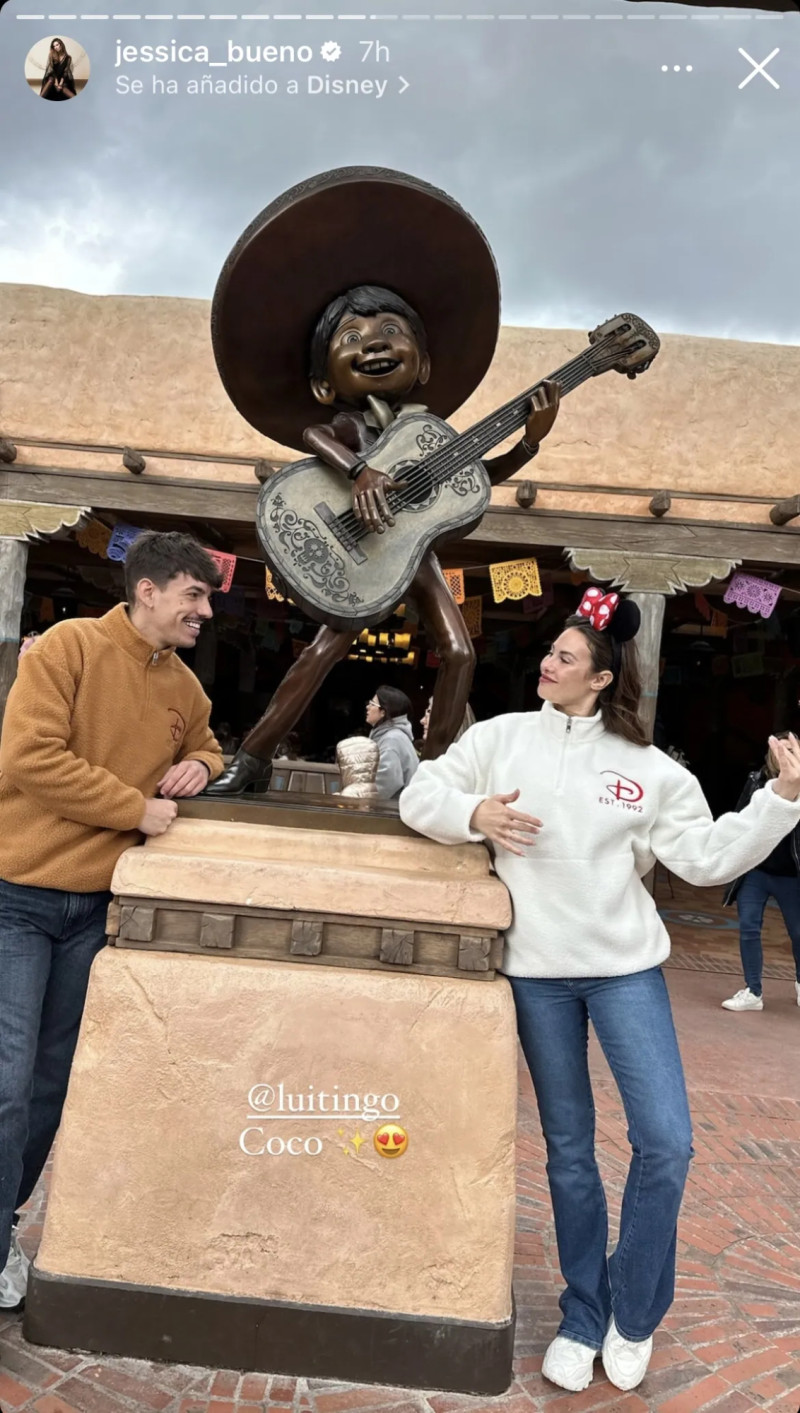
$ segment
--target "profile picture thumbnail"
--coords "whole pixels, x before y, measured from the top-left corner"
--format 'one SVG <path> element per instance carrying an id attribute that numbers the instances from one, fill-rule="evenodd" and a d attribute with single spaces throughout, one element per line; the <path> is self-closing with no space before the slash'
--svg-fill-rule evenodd
<path id="1" fill-rule="evenodd" d="M 31 91 L 37 96 L 51 102 L 67 101 L 79 95 L 90 78 L 90 62 L 84 48 L 75 40 L 68 37 L 50 36 L 37 41 L 28 52 L 25 62 L 25 77 Z"/>

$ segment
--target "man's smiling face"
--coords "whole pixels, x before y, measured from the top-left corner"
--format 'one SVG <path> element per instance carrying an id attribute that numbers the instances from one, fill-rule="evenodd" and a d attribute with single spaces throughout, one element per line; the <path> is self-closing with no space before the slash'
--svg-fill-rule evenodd
<path id="1" fill-rule="evenodd" d="M 329 404 L 336 401 L 358 406 L 365 405 L 368 395 L 375 395 L 393 402 L 407 396 L 414 388 L 427 382 L 430 370 L 429 358 L 421 353 L 418 342 L 408 322 L 398 314 L 378 313 L 371 315 L 346 315 L 335 330 L 329 346 L 326 381 L 311 383 L 317 401 Z"/>

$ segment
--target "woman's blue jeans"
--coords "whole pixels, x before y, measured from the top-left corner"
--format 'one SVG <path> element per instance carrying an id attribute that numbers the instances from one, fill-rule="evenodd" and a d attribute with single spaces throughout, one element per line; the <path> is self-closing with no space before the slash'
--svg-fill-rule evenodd
<path id="1" fill-rule="evenodd" d="M 531 1073 L 547 1150 L 547 1166 L 561 1271 L 567 1286 L 560 1298 L 562 1317 L 559 1333 L 597 1350 L 601 1347 L 612 1312 L 621 1335 L 642 1341 L 654 1333 L 674 1297 L 677 1221 L 692 1151 L 691 1122 L 681 1061 L 666 986 L 660 967 L 620 977 L 554 980 L 509 977 L 515 999 L 520 1040 Z M 633 1154 L 623 1197 L 619 1239 L 613 1254 L 607 1258 L 608 1226 L 606 1199 L 595 1157 L 595 1111 L 588 1065 L 588 1024 L 590 1019 L 622 1097 Z"/>
<path id="2" fill-rule="evenodd" d="M 749 871 L 744 877 L 736 895 L 740 930 L 740 950 L 745 983 L 753 994 L 760 996 L 762 992 L 763 952 L 762 947 L 762 932 L 764 911 L 769 898 L 774 897 L 781 911 L 791 941 L 797 981 L 800 981 L 800 879 L 797 875 L 789 876 L 772 875 L 757 869 Z"/>

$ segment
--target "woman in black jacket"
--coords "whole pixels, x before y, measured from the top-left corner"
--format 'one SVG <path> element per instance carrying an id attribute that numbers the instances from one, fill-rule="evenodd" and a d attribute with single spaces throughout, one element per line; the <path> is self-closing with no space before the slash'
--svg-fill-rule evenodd
<path id="1" fill-rule="evenodd" d="M 721 1003 L 725 1009 L 736 1011 L 763 1010 L 762 985 L 762 930 L 764 909 L 770 896 L 778 903 L 791 941 L 796 973 L 795 987 L 797 1003 L 800 1007 L 800 824 L 784 838 L 758 867 L 746 873 L 729 886 L 723 900 L 725 906 L 736 900 L 739 914 L 740 947 L 745 987 Z M 738 812 L 747 805 L 755 792 L 778 774 L 778 767 L 772 752 L 768 751 L 763 768 L 749 775 L 737 807 Z M 780 739 L 788 738 L 789 732 L 776 733 Z"/>

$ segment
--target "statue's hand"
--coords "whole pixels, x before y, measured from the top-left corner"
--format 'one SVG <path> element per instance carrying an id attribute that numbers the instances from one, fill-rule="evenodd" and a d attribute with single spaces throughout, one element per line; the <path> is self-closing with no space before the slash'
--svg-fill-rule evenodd
<path id="1" fill-rule="evenodd" d="M 534 447 L 546 437 L 552 428 L 558 414 L 560 399 L 560 388 L 558 383 L 546 379 L 534 392 L 525 431 L 525 439 L 530 447 Z"/>
<path id="2" fill-rule="evenodd" d="M 395 521 L 388 503 L 388 494 L 391 489 L 402 487 L 406 482 L 395 481 L 384 473 L 366 465 L 353 482 L 353 509 L 356 516 L 369 530 L 382 534 L 386 528 L 394 525 Z"/>

